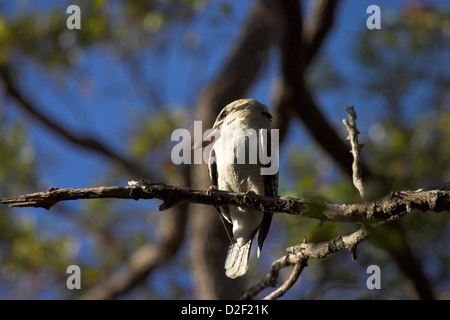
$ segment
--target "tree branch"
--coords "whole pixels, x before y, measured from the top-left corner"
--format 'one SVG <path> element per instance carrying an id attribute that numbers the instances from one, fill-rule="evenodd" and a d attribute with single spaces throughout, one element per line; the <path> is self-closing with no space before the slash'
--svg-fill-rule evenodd
<path id="1" fill-rule="evenodd" d="M 339 236 L 327 241 L 319 243 L 306 243 L 306 241 L 299 245 L 287 248 L 288 254 L 277 260 L 273 263 L 268 274 L 258 283 L 245 292 L 241 299 L 246 300 L 251 299 L 263 290 L 270 286 L 275 286 L 278 278 L 279 271 L 291 265 L 296 265 L 290 278 L 279 288 L 263 299 L 269 300 L 279 298 L 291 287 L 307 264 L 308 259 L 323 259 L 329 255 L 345 249 L 351 251 L 360 243 L 366 239 L 368 233 L 363 226 L 359 230 L 347 236 Z"/>
<path id="2" fill-rule="evenodd" d="M 61 201 L 99 198 L 138 199 L 160 199 L 164 202 L 159 206 L 159 210 L 163 211 L 181 202 L 185 202 L 210 205 L 217 207 L 227 205 L 251 208 L 262 211 L 286 213 L 325 221 L 346 222 L 382 222 L 395 220 L 414 210 L 439 212 L 450 210 L 450 190 L 437 189 L 425 191 L 403 191 L 395 192 L 375 201 L 356 204 L 336 204 L 310 199 L 302 199 L 287 197 L 274 198 L 257 195 L 224 191 L 219 190 L 210 194 L 205 190 L 174 186 L 150 180 L 142 180 L 138 182 L 131 182 L 129 186 L 116 186 L 89 188 L 71 188 L 67 189 L 51 188 L 46 192 L 31 193 L 14 198 L 0 198 L 0 203 L 8 204 L 12 207 L 41 207 L 49 210 L 52 206 Z"/>
<path id="3" fill-rule="evenodd" d="M 311 135 L 322 147 L 338 165 L 342 171 L 350 176 L 352 175 L 351 166 L 352 160 L 346 144 L 338 135 L 329 123 L 314 100 L 313 96 L 306 86 L 304 78 L 305 72 L 311 61 L 318 51 L 332 25 L 337 1 L 322 1 L 314 7 L 310 17 L 303 25 L 301 13 L 301 7 L 298 1 L 282 1 L 281 4 L 285 27 L 281 45 L 281 61 L 282 77 L 276 100 L 274 114 L 274 128 L 281 128 L 279 137 L 283 137 L 292 118 L 298 117 L 303 123 Z M 363 175 L 370 176 L 370 171 L 365 164 L 361 163 Z"/>
<path id="4" fill-rule="evenodd" d="M 339 0 L 317 0 L 312 2 L 312 12 L 306 16 L 303 26 L 303 31 L 302 35 L 305 43 L 308 49 L 306 55 L 306 60 L 305 62 L 308 66 L 319 50 L 325 38 L 334 22 L 334 18 L 338 1 Z"/>
<path id="5" fill-rule="evenodd" d="M 334 22 L 334 17 L 339 0 L 317 0 L 312 3 L 312 9 L 302 22 L 302 9 L 299 2 L 295 1 L 289 2 L 281 2 L 280 4 L 283 8 L 283 18 L 284 23 L 283 36 L 280 42 L 280 46 L 282 50 L 281 58 L 282 70 L 282 78 L 279 82 L 275 100 L 276 100 L 274 111 L 274 127 L 280 129 L 280 141 L 284 137 L 291 121 L 295 116 L 296 112 L 294 106 L 298 106 L 302 105 L 300 100 L 295 103 L 292 91 L 300 90 L 296 86 L 296 79 L 303 78 L 306 69 L 317 54 Z"/>
<path id="6" fill-rule="evenodd" d="M 345 119 L 342 120 L 349 134 L 347 140 L 349 140 L 351 145 L 351 152 L 353 157 L 352 170 L 353 173 L 352 176 L 354 186 L 357 188 L 362 199 L 365 199 L 365 191 L 362 180 L 360 151 L 365 144 L 358 144 L 358 136 L 359 132 L 356 126 L 356 120 L 357 116 L 353 106 L 349 107 L 346 107 L 347 113 L 348 113 L 349 121 Z"/>
<path id="7" fill-rule="evenodd" d="M 305 258 L 301 260 L 294 265 L 294 268 L 290 276 L 286 282 L 276 290 L 264 298 L 264 300 L 273 300 L 277 299 L 282 296 L 293 286 L 298 279 L 301 274 L 303 270 L 307 265 L 307 260 L 309 260 Z"/>

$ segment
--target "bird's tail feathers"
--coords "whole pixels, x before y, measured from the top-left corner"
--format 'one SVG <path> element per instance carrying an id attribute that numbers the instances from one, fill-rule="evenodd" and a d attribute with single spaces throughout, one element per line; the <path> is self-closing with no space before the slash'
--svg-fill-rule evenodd
<path id="1" fill-rule="evenodd" d="M 248 264 L 251 245 L 252 243 L 252 238 L 242 245 L 240 245 L 236 242 L 231 243 L 228 249 L 227 257 L 225 263 L 226 275 L 230 278 L 235 278 L 241 276 L 245 274 L 248 268 Z"/>

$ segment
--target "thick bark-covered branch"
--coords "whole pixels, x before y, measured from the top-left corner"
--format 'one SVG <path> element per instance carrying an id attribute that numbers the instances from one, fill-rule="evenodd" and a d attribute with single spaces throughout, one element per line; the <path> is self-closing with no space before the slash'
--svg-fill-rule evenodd
<path id="1" fill-rule="evenodd" d="M 271 212 L 281 212 L 305 217 L 318 219 L 322 221 L 349 222 L 382 222 L 395 220 L 414 210 L 440 212 L 450 210 L 450 192 L 445 184 L 442 190 L 438 189 L 423 191 L 404 191 L 394 192 L 385 197 L 372 202 L 367 202 L 356 204 L 334 204 L 311 199 L 300 199 L 288 197 L 273 198 L 269 197 L 224 191 L 219 190 L 211 194 L 204 190 L 174 186 L 148 180 L 142 180 L 138 182 L 134 182 L 129 186 L 117 186 L 80 189 L 76 188 L 63 189 L 51 188 L 46 192 L 33 193 L 13 198 L 6 198 L 0 199 L 0 203 L 9 204 L 13 207 L 40 207 L 49 209 L 55 204 L 61 201 L 98 198 L 139 199 L 159 199 L 164 201 L 159 207 L 160 210 L 165 210 L 181 202 L 185 202 L 217 206 L 230 205 L 252 208 L 262 211 Z"/>

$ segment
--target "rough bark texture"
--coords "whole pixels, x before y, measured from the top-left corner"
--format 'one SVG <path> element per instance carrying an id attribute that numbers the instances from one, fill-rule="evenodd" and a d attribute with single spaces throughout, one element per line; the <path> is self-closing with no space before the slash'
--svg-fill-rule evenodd
<path id="1" fill-rule="evenodd" d="M 262 211 L 271 212 L 279 212 L 317 219 L 322 221 L 371 223 L 388 222 L 398 219 L 414 210 L 437 212 L 450 210 L 450 192 L 446 183 L 434 190 L 401 191 L 394 192 L 384 197 L 374 201 L 354 204 L 334 204 L 312 199 L 300 199 L 288 197 L 273 198 L 264 196 L 218 190 L 213 192 L 185 187 L 174 186 L 148 180 L 142 180 L 127 187 L 103 187 L 80 189 L 75 188 L 67 189 L 51 188 L 46 192 L 41 192 L 24 195 L 16 198 L 8 198 L 0 199 L 0 203 L 9 204 L 13 207 L 40 207 L 49 209 L 55 204 L 61 201 L 101 198 L 140 199 L 159 199 L 164 201 L 159 207 L 160 210 L 166 210 L 180 203 L 206 204 L 215 207 L 229 205 L 252 208 Z M 216 217 L 217 212 L 213 212 L 212 216 Z"/>

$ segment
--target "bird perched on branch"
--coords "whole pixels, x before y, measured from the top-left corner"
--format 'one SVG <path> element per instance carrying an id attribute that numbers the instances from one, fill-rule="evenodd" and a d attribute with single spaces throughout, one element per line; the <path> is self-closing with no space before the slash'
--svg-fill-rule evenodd
<path id="1" fill-rule="evenodd" d="M 242 99 L 233 102 L 226 106 L 219 114 L 210 133 L 194 145 L 193 149 L 204 147 L 214 142 L 209 156 L 209 173 L 213 185 L 207 191 L 212 192 L 217 189 L 238 192 L 246 192 L 249 197 L 255 193 L 261 195 L 276 197 L 278 192 L 278 159 L 272 144 L 272 117 L 266 106 L 253 99 Z M 248 261 L 253 238 L 257 232 L 258 259 L 271 223 L 273 213 L 232 206 L 223 206 L 218 209 L 220 218 L 231 241 L 225 263 L 226 275 L 232 279 L 244 275 L 248 268 Z M 275 145 L 278 147 L 278 134 Z"/>

